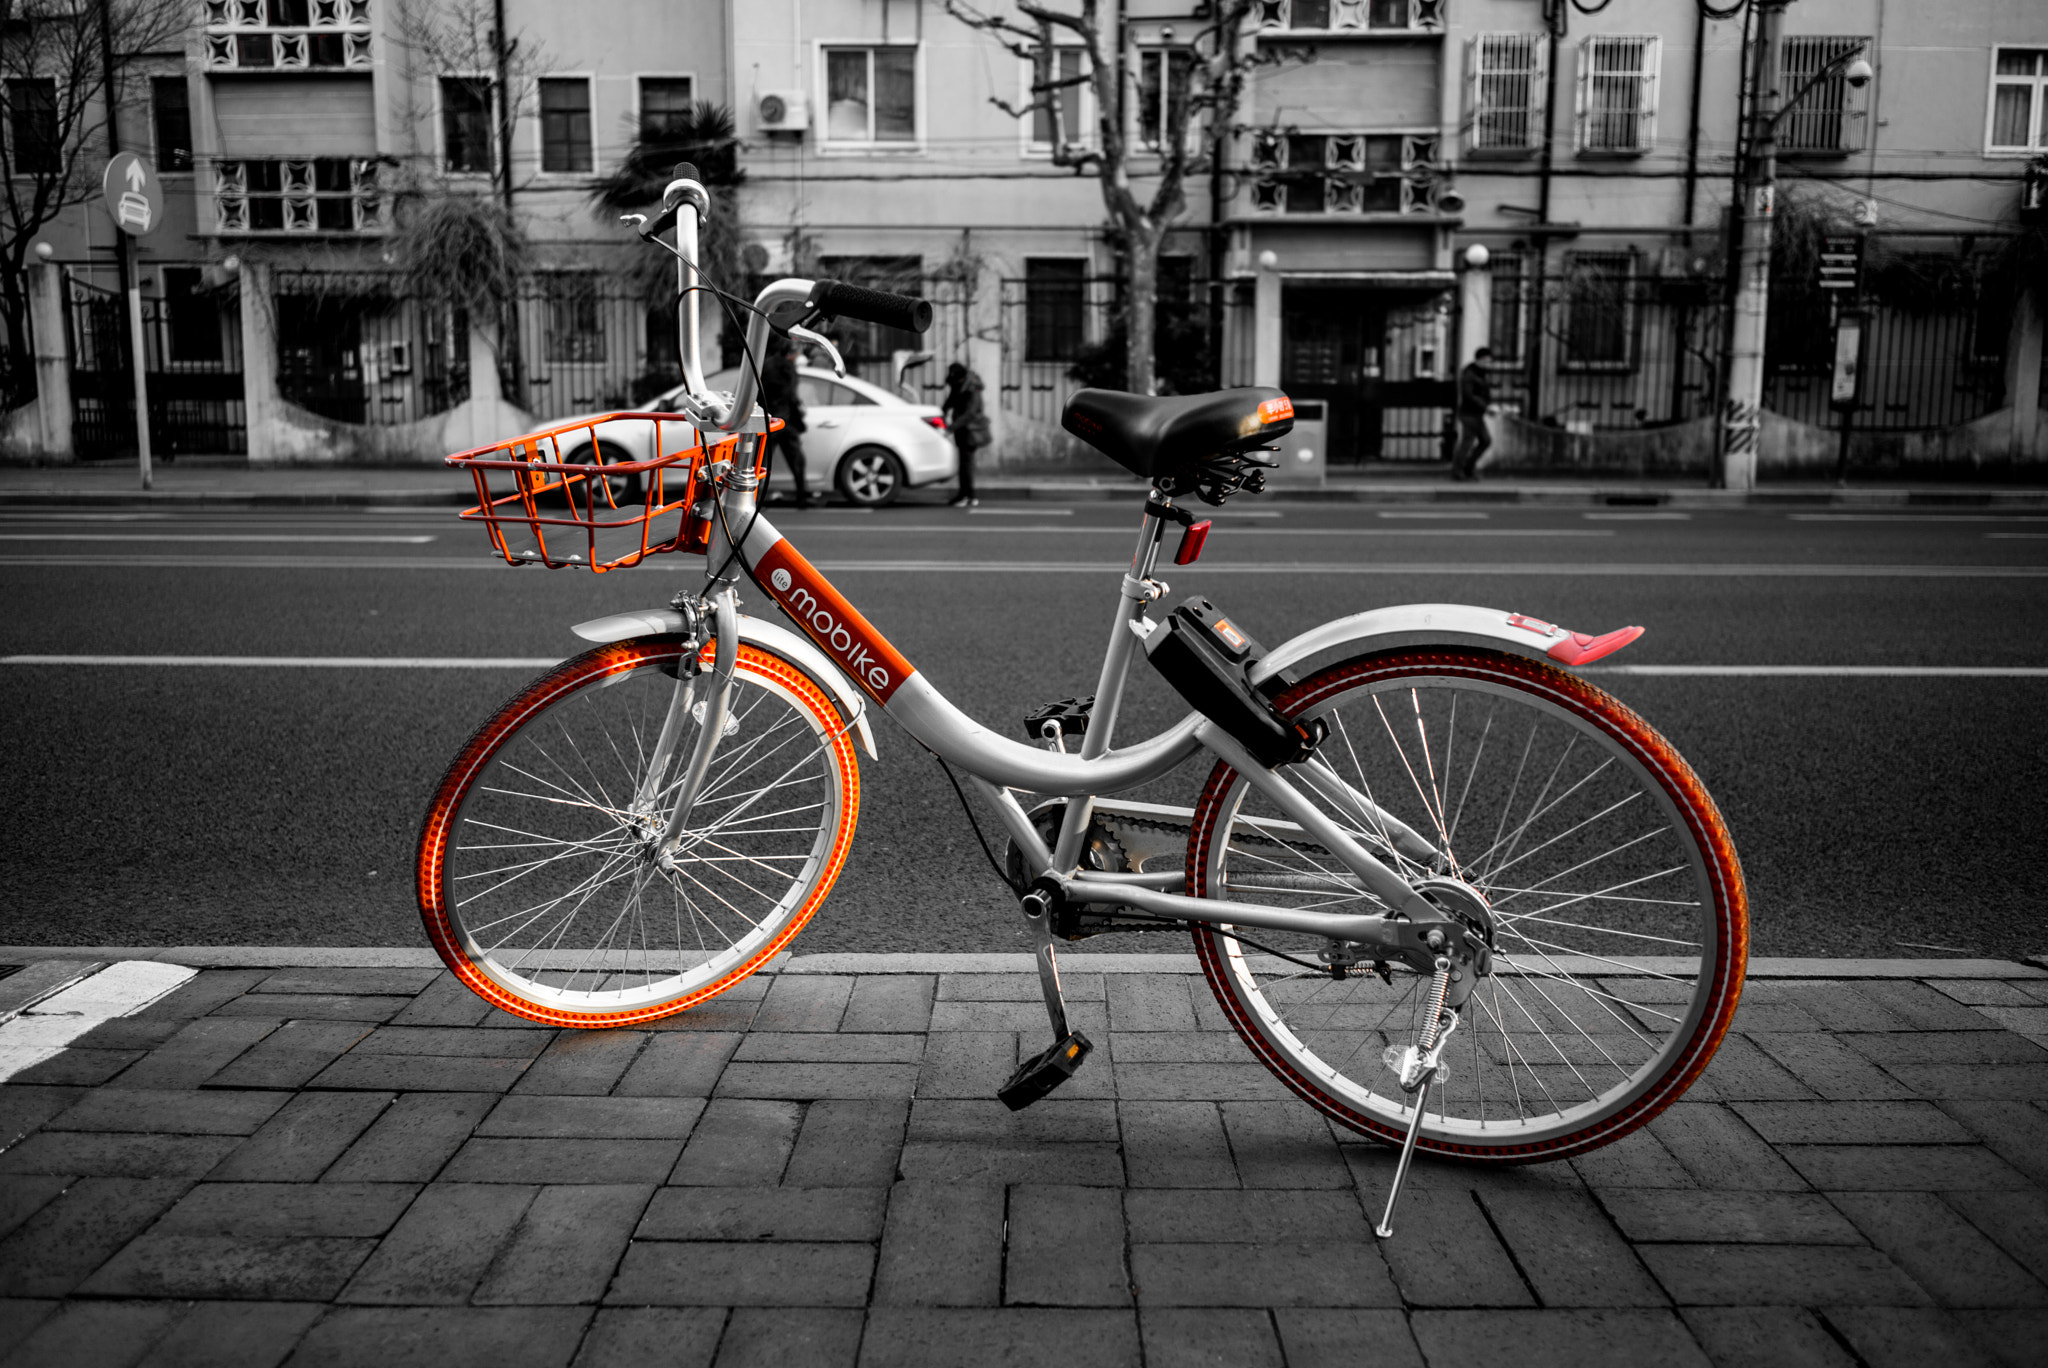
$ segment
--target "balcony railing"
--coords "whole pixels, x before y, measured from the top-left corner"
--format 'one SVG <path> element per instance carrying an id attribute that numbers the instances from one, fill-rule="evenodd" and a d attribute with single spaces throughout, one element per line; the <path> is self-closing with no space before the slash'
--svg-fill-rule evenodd
<path id="1" fill-rule="evenodd" d="M 368 71 L 372 64 L 371 32 L 368 0 L 205 0 L 206 67 L 211 71 L 291 72 L 296 71 Z"/>

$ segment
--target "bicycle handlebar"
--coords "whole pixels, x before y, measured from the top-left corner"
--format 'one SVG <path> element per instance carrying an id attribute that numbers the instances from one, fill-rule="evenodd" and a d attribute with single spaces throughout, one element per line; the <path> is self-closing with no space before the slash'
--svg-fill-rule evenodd
<path id="1" fill-rule="evenodd" d="M 868 322 L 921 334 L 929 329 L 933 320 L 933 308 L 929 301 L 922 298 L 895 294 L 838 281 L 822 280 L 815 283 L 808 299 L 809 304 L 822 313 Z"/>

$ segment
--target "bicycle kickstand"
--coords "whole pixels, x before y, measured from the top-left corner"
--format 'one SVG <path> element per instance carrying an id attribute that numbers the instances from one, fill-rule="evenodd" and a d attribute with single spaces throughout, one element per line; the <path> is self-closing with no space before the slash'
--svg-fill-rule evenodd
<path id="1" fill-rule="evenodd" d="M 1069 1029 L 1051 927 L 1052 894 L 1036 888 L 1021 897 L 1022 914 L 1032 924 L 1037 942 L 1034 957 L 1055 1043 L 1019 1066 L 997 1093 L 1000 1100 L 1012 1111 L 1020 1110 L 1043 1098 L 1077 1071 L 1093 1048 L 1086 1035 Z"/>
<path id="2" fill-rule="evenodd" d="M 1430 1025 L 1419 1047 L 1412 1045 L 1401 1051 L 1389 1046 L 1385 1052 L 1386 1065 L 1396 1073 L 1400 1087 L 1412 1095 L 1414 1110 L 1404 1141 L 1382 1218 L 1374 1233 L 1383 1240 L 1392 1237 L 1391 1218 L 1409 1172 L 1432 1086 L 1440 1081 L 1446 1071 L 1442 1058 L 1445 1045 L 1460 1021 L 1456 1013 L 1444 1011 L 1443 1004 L 1449 981 L 1450 961 L 1439 958 L 1429 1004 Z"/>

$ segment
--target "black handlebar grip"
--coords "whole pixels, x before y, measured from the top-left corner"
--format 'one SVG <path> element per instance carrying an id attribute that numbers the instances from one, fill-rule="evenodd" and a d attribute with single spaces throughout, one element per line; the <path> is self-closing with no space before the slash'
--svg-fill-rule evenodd
<path id="1" fill-rule="evenodd" d="M 894 294 L 837 281 L 817 281 L 809 298 L 809 304 L 822 313 L 869 322 L 920 334 L 928 330 L 933 320 L 933 307 L 927 299 Z"/>

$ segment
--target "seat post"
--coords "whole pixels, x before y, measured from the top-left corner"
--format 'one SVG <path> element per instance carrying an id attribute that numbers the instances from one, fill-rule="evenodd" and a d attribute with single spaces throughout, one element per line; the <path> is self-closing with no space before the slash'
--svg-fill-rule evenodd
<path id="1" fill-rule="evenodd" d="M 1150 599 L 1147 584 L 1157 556 L 1165 520 L 1149 510 L 1154 503 L 1166 501 L 1156 488 L 1148 491 L 1147 508 L 1141 523 L 1130 572 L 1123 579 L 1119 600 L 1080 753 L 1084 759 L 1095 759 L 1109 749 L 1133 653 L 1139 641 L 1129 625 L 1140 617 Z M 1092 815 L 1093 797 L 1083 796 L 1068 803 L 1053 854 L 1056 869 L 1070 870 L 1078 861 Z"/>

